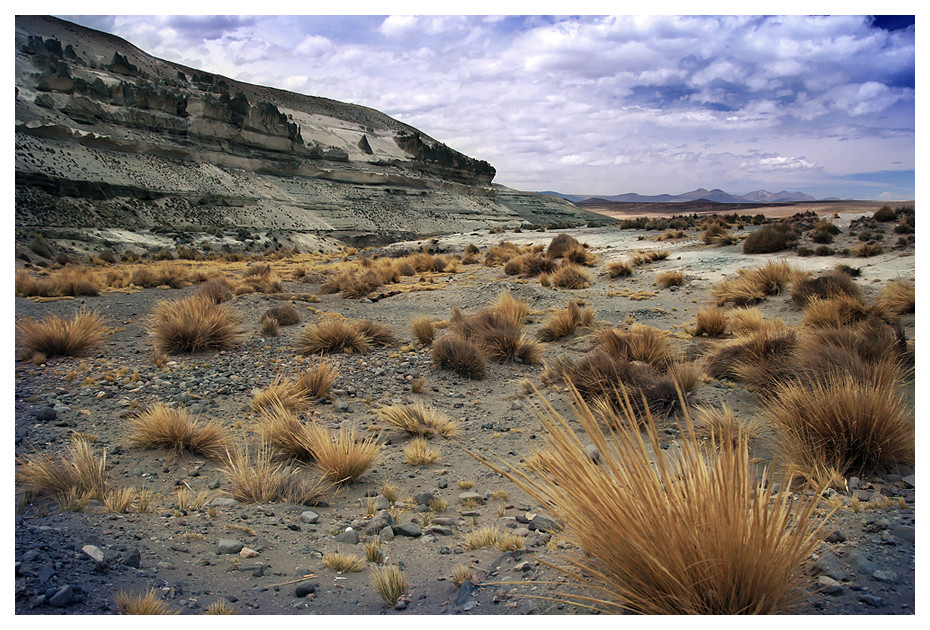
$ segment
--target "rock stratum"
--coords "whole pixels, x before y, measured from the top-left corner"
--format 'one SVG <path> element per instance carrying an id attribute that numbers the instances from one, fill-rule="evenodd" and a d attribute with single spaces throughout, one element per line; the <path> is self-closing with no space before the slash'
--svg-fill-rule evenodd
<path id="1" fill-rule="evenodd" d="M 241 82 L 153 57 L 117 37 L 47 16 L 16 17 L 15 216 L 17 228 L 41 227 L 159 229 L 200 226 L 204 229 L 254 228 L 270 231 L 308 232 L 354 241 L 384 241 L 492 227 L 609 221 L 563 200 L 492 184 L 496 169 L 487 162 L 464 155 L 408 125 L 366 107 Z"/>

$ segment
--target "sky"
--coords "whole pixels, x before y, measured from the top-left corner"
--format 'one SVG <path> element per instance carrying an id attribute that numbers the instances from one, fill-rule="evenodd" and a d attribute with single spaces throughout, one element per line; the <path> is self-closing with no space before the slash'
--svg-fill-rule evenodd
<path id="1" fill-rule="evenodd" d="M 679 193 L 702 187 L 740 194 L 758 189 L 800 191 L 819 197 L 898 200 L 915 198 L 915 33 L 913 19 L 852 16 L 661 15 L 657 16 L 385 15 L 216 16 L 58 15 L 63 18 L 122 37 L 152 55 L 235 79 L 373 107 L 472 157 L 489 161 L 498 171 L 494 182 L 520 189 L 594 195 Z"/>

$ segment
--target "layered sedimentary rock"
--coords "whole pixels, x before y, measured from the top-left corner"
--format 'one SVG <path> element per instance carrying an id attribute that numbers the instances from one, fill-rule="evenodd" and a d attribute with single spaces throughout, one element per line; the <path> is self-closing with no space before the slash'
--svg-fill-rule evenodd
<path id="1" fill-rule="evenodd" d="M 552 197 L 511 190 L 492 184 L 496 169 L 486 162 L 462 154 L 410 126 L 370 108 L 253 85 L 154 58 L 121 39 L 50 17 L 16 18 L 16 226 L 167 228 L 183 226 L 309 231 L 336 236 L 380 240 L 520 223 L 587 222 L 598 217 Z"/>

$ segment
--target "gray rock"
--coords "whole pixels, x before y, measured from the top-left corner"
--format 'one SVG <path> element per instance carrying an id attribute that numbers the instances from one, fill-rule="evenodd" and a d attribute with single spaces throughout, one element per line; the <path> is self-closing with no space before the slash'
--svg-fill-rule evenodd
<path id="1" fill-rule="evenodd" d="M 406 609 L 408 604 L 407 604 L 406 600 L 402 599 L 398 599 L 394 606 L 395 611 L 396 610 L 402 610 Z"/>
<path id="2" fill-rule="evenodd" d="M 124 565 L 138 569 L 141 565 L 141 551 L 137 548 L 130 548 L 124 553 L 122 561 Z"/>
<path id="3" fill-rule="evenodd" d="M 872 577 L 876 580 L 881 582 L 892 583 L 897 582 L 898 578 L 897 574 L 893 571 L 887 571 L 878 569 L 873 572 Z"/>
<path id="4" fill-rule="evenodd" d="M 307 510 L 300 513 L 300 519 L 305 523 L 310 524 L 314 524 L 318 523 L 320 517 L 319 514 L 311 510 Z"/>
<path id="5" fill-rule="evenodd" d="M 455 605 L 458 606 L 462 606 L 467 602 L 468 602 L 471 595 L 477 587 L 470 580 L 466 580 L 459 588 L 456 596 Z"/>
<path id="6" fill-rule="evenodd" d="M 173 570 L 176 568 L 175 565 L 170 562 L 166 561 L 160 561 L 155 565 L 160 569 L 169 570 Z"/>
<path id="7" fill-rule="evenodd" d="M 848 577 L 847 573 L 843 568 L 836 556 L 831 553 L 823 554 L 815 563 L 814 566 L 815 571 L 822 573 L 836 581 L 845 581 Z"/>
<path id="8" fill-rule="evenodd" d="M 837 529 L 831 532 L 825 539 L 826 542 L 831 543 L 840 543 L 846 541 L 846 536 L 841 530 Z"/>
<path id="9" fill-rule="evenodd" d="M 217 497 L 211 501 L 211 506 L 231 507 L 238 506 L 240 502 L 230 497 Z"/>
<path id="10" fill-rule="evenodd" d="M 462 502 L 466 501 L 471 500 L 475 501 L 479 503 L 484 503 L 484 496 L 476 492 L 471 491 L 461 492 L 458 498 Z"/>
<path id="11" fill-rule="evenodd" d="M 870 594 L 864 594 L 859 596 L 859 601 L 874 607 L 881 607 L 885 605 L 885 602 L 883 598 Z"/>
<path id="12" fill-rule="evenodd" d="M 394 520 L 390 513 L 386 510 L 381 510 L 374 515 L 365 528 L 366 535 L 371 535 L 379 533 L 382 529 L 394 525 Z"/>
<path id="13" fill-rule="evenodd" d="M 830 577 L 825 575 L 819 576 L 817 581 L 820 591 L 826 594 L 835 596 L 841 594 L 845 588 L 839 582 Z"/>
<path id="14" fill-rule="evenodd" d="M 384 542 L 389 542 L 393 541 L 395 537 L 392 526 L 385 526 L 378 534 L 379 538 Z"/>
<path id="15" fill-rule="evenodd" d="M 58 607 L 62 607 L 71 603 L 74 599 L 74 593 L 72 588 L 69 584 L 62 587 L 50 597 L 48 598 L 48 602 L 51 606 Z"/>
<path id="16" fill-rule="evenodd" d="M 391 505 L 390 501 L 386 497 L 379 495 L 374 498 L 374 504 L 375 510 L 386 510 L 390 509 Z"/>
<path id="17" fill-rule="evenodd" d="M 357 544 L 361 541 L 358 533 L 355 529 L 347 528 L 347 530 L 341 533 L 333 538 L 334 542 L 349 544 Z"/>
<path id="18" fill-rule="evenodd" d="M 860 478 L 853 476 L 848 479 L 848 488 L 851 490 L 855 490 L 862 489 L 862 484 Z"/>
<path id="19" fill-rule="evenodd" d="M 432 533 L 437 535 L 446 536 L 452 536 L 454 532 L 452 528 L 444 526 L 436 525 L 432 525 L 427 529 Z"/>
<path id="20" fill-rule="evenodd" d="M 551 532 L 561 531 L 562 527 L 559 523 L 552 519 L 541 515 L 537 515 L 528 523 L 528 529 L 536 531 Z"/>
<path id="21" fill-rule="evenodd" d="M 847 561 L 850 567 L 859 574 L 872 575 L 879 567 L 864 554 L 858 550 L 852 550 L 847 556 Z"/>
<path id="22" fill-rule="evenodd" d="M 41 407 L 34 412 L 35 418 L 40 422 L 49 422 L 54 421 L 57 417 L 58 413 L 54 408 L 49 406 L 44 406 L 46 407 Z"/>
<path id="23" fill-rule="evenodd" d="M 431 493 L 427 492 L 422 492 L 415 495 L 414 498 L 418 505 L 429 505 L 429 503 L 433 501 L 435 497 Z"/>
<path id="24" fill-rule="evenodd" d="M 899 526 L 892 530 L 893 535 L 898 538 L 905 541 L 913 544 L 915 541 L 915 528 L 911 526 Z"/>
<path id="25" fill-rule="evenodd" d="M 233 539 L 219 539 L 217 546 L 217 555 L 238 554 L 244 546 L 243 542 Z"/>
<path id="26" fill-rule="evenodd" d="M 915 488 L 915 475 L 911 474 L 903 477 L 902 481 L 905 485 L 906 488 Z"/>
<path id="27" fill-rule="evenodd" d="M 454 519 L 447 517 L 435 517 L 431 519 L 431 523 L 436 524 L 434 525 L 448 526 L 450 527 L 455 525 Z"/>
<path id="28" fill-rule="evenodd" d="M 600 458 L 600 454 L 597 448 L 593 445 L 586 445 L 585 450 L 589 458 L 595 463 L 599 462 Z"/>
<path id="29" fill-rule="evenodd" d="M 422 531 L 416 523 L 409 522 L 396 525 L 392 527 L 393 532 L 395 536 L 400 536 L 416 538 L 422 536 Z"/>
<path id="30" fill-rule="evenodd" d="M 298 584 L 295 588 L 295 596 L 300 598 L 305 597 L 310 594 L 314 593 L 318 585 L 309 581 L 305 581 Z"/>
<path id="31" fill-rule="evenodd" d="M 96 546 L 92 545 L 86 545 L 82 547 L 82 551 L 86 554 L 93 559 L 96 564 L 103 564 L 105 561 L 104 552 Z"/>

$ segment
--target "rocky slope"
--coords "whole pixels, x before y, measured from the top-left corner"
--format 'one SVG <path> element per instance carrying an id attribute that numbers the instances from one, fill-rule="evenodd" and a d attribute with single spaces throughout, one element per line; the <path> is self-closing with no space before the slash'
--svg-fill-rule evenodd
<path id="1" fill-rule="evenodd" d="M 486 162 L 463 155 L 410 126 L 370 108 L 253 85 L 154 58 L 121 39 L 51 17 L 16 18 L 16 226 L 171 228 L 194 225 L 209 228 L 247 227 L 302 232 L 365 240 L 388 240 L 501 225 L 606 221 L 563 200 L 492 185 L 496 170 Z"/>

